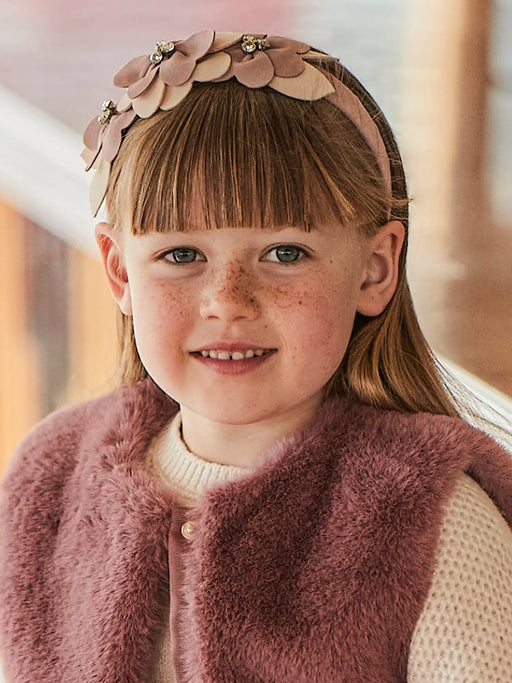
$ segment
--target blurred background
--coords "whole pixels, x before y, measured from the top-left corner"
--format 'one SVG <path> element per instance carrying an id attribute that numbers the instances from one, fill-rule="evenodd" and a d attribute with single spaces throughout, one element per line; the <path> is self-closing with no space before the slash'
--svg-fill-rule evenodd
<path id="1" fill-rule="evenodd" d="M 111 387 L 116 365 L 115 310 L 98 263 L 88 202 L 88 177 L 83 172 L 81 132 L 105 99 L 118 97 L 110 79 L 130 57 L 151 52 L 156 41 L 183 38 L 202 28 L 283 35 L 301 40 L 336 56 L 360 78 L 384 109 L 396 133 L 404 157 L 412 205 L 409 275 L 420 321 L 432 346 L 463 379 L 507 409 L 512 395 L 512 46 L 512 0 L 260 0 L 255 4 L 231 0 L 143 1 L 0 0 L 0 475 L 18 440 L 37 420 L 58 407 L 105 392 Z"/>

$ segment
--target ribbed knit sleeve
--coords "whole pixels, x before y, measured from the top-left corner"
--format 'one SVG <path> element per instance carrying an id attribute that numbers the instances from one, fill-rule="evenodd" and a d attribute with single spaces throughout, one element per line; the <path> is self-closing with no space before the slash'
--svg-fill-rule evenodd
<path id="1" fill-rule="evenodd" d="M 439 541 L 437 563 L 431 587 L 421 616 L 414 632 L 409 655 L 408 683 L 492 683 L 512 681 L 512 531 L 492 501 L 476 482 L 467 475 L 462 475 L 446 508 Z"/>

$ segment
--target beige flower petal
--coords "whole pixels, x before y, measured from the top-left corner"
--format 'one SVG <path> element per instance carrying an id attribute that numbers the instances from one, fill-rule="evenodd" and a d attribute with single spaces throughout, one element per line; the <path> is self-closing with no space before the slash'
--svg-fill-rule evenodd
<path id="1" fill-rule="evenodd" d="M 131 106 L 132 102 L 131 98 L 126 94 L 128 93 L 124 93 L 124 94 L 120 99 L 116 105 L 117 110 L 120 112 L 126 111 Z"/>
<path id="2" fill-rule="evenodd" d="M 316 60 L 320 58 L 324 60 L 331 61 L 339 61 L 338 59 L 330 55 L 319 52 L 312 49 L 306 53 L 302 55 L 303 59 L 309 60 L 310 58 Z"/>
<path id="3" fill-rule="evenodd" d="M 158 110 L 162 101 L 166 87 L 164 82 L 159 78 L 155 78 L 149 89 L 140 96 L 132 101 L 132 105 L 133 109 L 140 118 L 148 118 Z"/>
<path id="4" fill-rule="evenodd" d="M 219 52 L 207 57 L 196 65 L 195 69 L 191 77 L 191 81 L 207 82 L 211 81 L 224 75 L 229 69 L 231 62 L 231 58 L 227 53 Z"/>
<path id="5" fill-rule="evenodd" d="M 84 147 L 84 148 L 80 156 L 84 161 L 87 167 L 91 168 L 90 167 L 92 163 L 96 157 L 98 153 L 98 150 L 94 151 L 88 148 L 89 147 Z"/>
<path id="6" fill-rule="evenodd" d="M 272 88 L 283 94 L 297 99 L 308 100 L 317 100 L 335 92 L 335 88 L 326 77 L 316 68 L 306 62 L 304 71 L 299 76 L 291 78 L 279 77 L 276 76 L 267 84 Z"/>
<path id="7" fill-rule="evenodd" d="M 213 43 L 209 50 L 209 53 L 220 51 L 230 47 L 240 41 L 241 41 L 243 34 L 241 33 L 226 32 L 224 33 L 217 33 Z"/>
<path id="8" fill-rule="evenodd" d="M 301 54 L 302 55 L 306 53 L 310 50 L 310 45 L 297 41 L 279 36 L 268 36 L 267 39 L 269 41 L 271 48 L 283 48 L 288 49 L 295 53 Z"/>
<path id="9" fill-rule="evenodd" d="M 100 157 L 99 160 L 94 167 L 96 171 L 92 180 L 89 193 L 90 203 L 91 209 L 94 217 L 96 216 L 105 196 L 108 184 L 111 164 Z"/>
<path id="10" fill-rule="evenodd" d="M 178 105 L 186 96 L 190 91 L 193 85 L 192 79 L 186 83 L 180 86 L 167 86 L 162 100 L 160 104 L 160 109 L 168 111 Z"/>

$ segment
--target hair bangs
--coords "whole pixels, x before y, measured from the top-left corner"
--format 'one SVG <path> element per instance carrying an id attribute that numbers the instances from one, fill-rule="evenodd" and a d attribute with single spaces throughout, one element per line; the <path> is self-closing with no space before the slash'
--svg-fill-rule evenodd
<path id="1" fill-rule="evenodd" d="M 245 227 L 266 229 L 293 226 L 309 231 L 320 225 L 336 222 L 342 224 L 379 222 L 387 209 L 382 180 L 370 150 L 353 125 L 336 107 L 327 101 L 303 102 L 282 95 L 268 88 L 251 90 L 233 81 L 220 84 L 197 84 L 182 102 L 171 111 L 157 113 L 149 119 L 137 121 L 128 132 L 112 171 L 112 181 L 107 200 L 108 219 L 117 226 L 128 220 L 132 233 L 179 231 L 228 227 Z M 354 153 L 359 159 L 359 164 L 354 165 Z M 364 188 L 364 203 L 360 199 Z"/>

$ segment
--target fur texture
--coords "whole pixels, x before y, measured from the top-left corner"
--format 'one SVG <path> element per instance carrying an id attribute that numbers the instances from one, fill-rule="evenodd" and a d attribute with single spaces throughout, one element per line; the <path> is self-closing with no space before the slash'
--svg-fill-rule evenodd
<path id="1" fill-rule="evenodd" d="M 149 443 L 178 408 L 149 380 L 102 398 L 52 415 L 35 428 L 22 443 L 3 484 L 1 510 L 3 528 L 0 569 L 2 659 L 8 681 L 134 683 L 150 680 L 156 645 L 169 604 L 169 577 L 182 579 L 175 641 L 182 645 L 175 659 L 179 683 L 208 683 L 405 681 L 409 643 L 430 585 L 443 507 L 461 471 L 468 471 L 492 497 L 512 524 L 512 464 L 509 456 L 489 438 L 460 421 L 445 417 L 384 412 L 344 399 L 329 401 L 307 427 L 284 441 L 260 464 L 235 481 L 210 489 L 191 510 L 182 510 L 145 469 L 144 458 Z M 196 522 L 197 534 L 179 559 L 168 556 L 169 534 L 184 516 Z"/>

